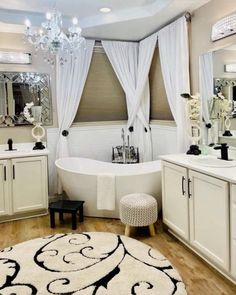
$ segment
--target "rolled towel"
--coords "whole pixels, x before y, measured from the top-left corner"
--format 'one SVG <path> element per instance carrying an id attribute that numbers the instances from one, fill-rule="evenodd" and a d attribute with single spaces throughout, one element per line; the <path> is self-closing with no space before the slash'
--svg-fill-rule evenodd
<path id="1" fill-rule="evenodd" d="M 111 174 L 99 174 L 97 177 L 97 209 L 102 210 L 115 210 L 116 189 L 115 186 L 115 175 Z"/>

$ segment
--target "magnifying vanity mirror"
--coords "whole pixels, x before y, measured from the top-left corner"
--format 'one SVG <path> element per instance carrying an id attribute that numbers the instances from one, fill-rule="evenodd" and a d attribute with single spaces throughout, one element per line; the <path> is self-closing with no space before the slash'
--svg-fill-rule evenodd
<path id="1" fill-rule="evenodd" d="M 42 123 L 42 125 L 52 125 L 52 105 L 49 79 L 49 75 L 44 73 L 26 72 L 0 72 L 0 127 L 11 126 L 15 126 L 28 125 L 32 124 L 24 118 L 24 107 L 29 103 L 33 103 L 36 112 L 37 107 L 40 107 L 40 118 L 38 118 Z"/>

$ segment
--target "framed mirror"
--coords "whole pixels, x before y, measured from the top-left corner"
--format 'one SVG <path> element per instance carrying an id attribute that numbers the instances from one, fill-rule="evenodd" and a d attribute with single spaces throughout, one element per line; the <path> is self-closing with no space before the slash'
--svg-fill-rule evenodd
<path id="1" fill-rule="evenodd" d="M 213 64 L 214 86 L 214 94 L 221 92 L 224 96 L 226 98 L 232 101 L 232 117 L 235 118 L 236 116 L 236 73 L 232 66 L 232 65 L 236 64 L 236 45 L 232 45 L 221 49 L 217 50 L 213 52 Z"/>
<path id="2" fill-rule="evenodd" d="M 204 142 L 211 145 L 218 143 L 220 138 L 223 137 L 224 142 L 228 142 L 234 136 L 236 128 L 236 49 L 236 45 L 232 45 L 202 54 L 199 58 L 199 71 L 200 83 L 199 85 L 202 102 L 202 106 L 204 125 L 208 128 L 203 128 L 204 134 Z"/>
<path id="3" fill-rule="evenodd" d="M 34 106 L 41 106 L 41 117 L 42 125 L 52 125 L 52 104 L 49 75 L 44 73 L 26 72 L 0 72 L 0 127 L 10 126 L 14 126 L 31 125 L 26 119 L 23 114 L 24 108 L 27 103 L 33 103 Z"/>

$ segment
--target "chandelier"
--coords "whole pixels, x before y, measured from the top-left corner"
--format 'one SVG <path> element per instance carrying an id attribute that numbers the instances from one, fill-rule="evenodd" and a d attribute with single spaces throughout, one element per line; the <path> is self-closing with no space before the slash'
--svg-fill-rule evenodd
<path id="1" fill-rule="evenodd" d="M 30 21 L 27 19 L 25 22 L 26 27 L 25 34 L 26 39 L 35 47 L 36 52 L 41 49 L 44 53 L 44 60 L 54 67 L 55 61 L 55 56 L 58 55 L 61 66 L 67 61 L 67 56 L 73 57 L 76 51 L 82 46 L 85 48 L 85 39 L 81 35 L 81 29 L 78 25 L 78 21 L 76 17 L 72 19 L 72 26 L 69 27 L 67 32 L 63 32 L 62 23 L 62 16 L 60 12 L 54 10 L 54 11 L 46 13 L 46 21 L 41 24 L 41 28 L 37 31 L 32 29 Z"/>

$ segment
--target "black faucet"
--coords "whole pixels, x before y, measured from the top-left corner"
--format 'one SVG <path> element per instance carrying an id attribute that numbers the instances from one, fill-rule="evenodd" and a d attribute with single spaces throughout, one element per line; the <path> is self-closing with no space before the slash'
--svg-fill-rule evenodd
<path id="1" fill-rule="evenodd" d="M 217 146 L 213 148 L 216 150 L 219 150 L 220 148 L 221 152 L 221 159 L 224 160 L 228 160 L 228 151 L 229 145 L 228 147 L 227 143 L 221 143 L 221 146 Z"/>
<path id="2" fill-rule="evenodd" d="M 13 140 L 11 138 L 7 140 L 9 141 L 7 142 L 8 144 L 8 150 L 11 151 L 13 150 Z"/>

